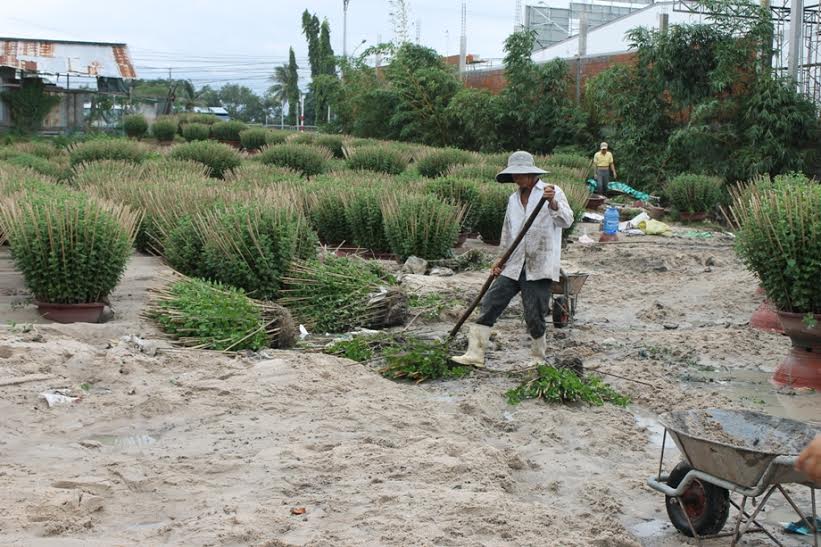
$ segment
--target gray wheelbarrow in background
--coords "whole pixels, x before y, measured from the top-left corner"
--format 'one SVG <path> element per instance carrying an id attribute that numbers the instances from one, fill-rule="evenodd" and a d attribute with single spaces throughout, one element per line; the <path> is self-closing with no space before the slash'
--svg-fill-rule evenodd
<path id="1" fill-rule="evenodd" d="M 817 428 L 801 422 L 748 411 L 710 409 L 674 412 L 660 416 L 660 422 L 665 427 L 658 475 L 648 479 L 648 486 L 666 495 L 666 509 L 671 522 L 682 534 L 699 539 L 731 537 L 733 546 L 747 533 L 765 533 L 776 545 L 783 545 L 756 519 L 774 493 L 779 492 L 802 520 L 813 530 L 817 521 L 816 490 L 820 485 L 794 468 L 798 453 L 816 437 Z M 809 488 L 812 516 L 805 515 L 784 488 L 784 484 L 799 484 Z M 668 434 L 673 439 L 684 458 L 669 474 L 664 472 L 664 450 Z M 730 512 L 730 506 L 736 507 L 738 514 L 733 531 L 722 533 Z M 730 498 L 730 492 L 741 494 L 740 505 Z M 813 533 L 814 545 L 818 547 L 818 535 Z M 751 497 L 753 501 L 748 511 L 747 504 Z"/>

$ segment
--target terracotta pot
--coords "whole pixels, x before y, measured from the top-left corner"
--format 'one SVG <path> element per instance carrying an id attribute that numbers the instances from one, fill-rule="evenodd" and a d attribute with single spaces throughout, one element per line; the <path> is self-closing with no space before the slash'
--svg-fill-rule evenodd
<path id="1" fill-rule="evenodd" d="M 646 206 L 646 210 L 651 219 L 657 220 L 661 220 L 664 216 L 666 214 L 666 210 L 662 207 L 650 206 Z"/>
<path id="2" fill-rule="evenodd" d="M 702 221 L 707 218 L 707 212 L 697 212 L 693 213 L 687 212 L 681 212 L 679 216 L 681 221 L 686 222 L 693 222 Z"/>
<path id="3" fill-rule="evenodd" d="M 592 194 L 588 199 L 586 206 L 587 209 L 595 210 L 602 206 L 605 202 L 606 197 L 596 194 Z"/>
<path id="4" fill-rule="evenodd" d="M 808 327 L 804 322 L 805 314 L 784 312 L 777 312 L 785 333 L 791 339 L 792 345 L 790 352 L 774 373 L 772 380 L 775 385 L 821 390 L 821 315 L 814 315 L 816 326 Z"/>
<path id="5" fill-rule="evenodd" d="M 104 303 L 58 304 L 40 302 L 36 302 L 39 314 L 46 319 L 60 323 L 99 323 L 104 310 Z"/>
<path id="6" fill-rule="evenodd" d="M 760 330 L 774 333 L 785 334 L 780 321 L 777 310 L 772 305 L 769 301 L 765 300 L 752 314 L 750 322 L 751 327 Z"/>
<path id="7" fill-rule="evenodd" d="M 618 241 L 618 234 L 608 234 L 604 232 L 601 232 L 599 238 L 599 242 L 611 242 Z"/>

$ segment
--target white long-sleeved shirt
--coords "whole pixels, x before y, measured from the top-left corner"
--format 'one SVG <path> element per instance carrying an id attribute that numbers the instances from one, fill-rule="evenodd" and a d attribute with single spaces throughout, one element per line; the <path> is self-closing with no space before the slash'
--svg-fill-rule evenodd
<path id="1" fill-rule="evenodd" d="M 526 235 L 505 265 L 501 275 L 518 281 L 524 266 L 527 280 L 551 279 L 558 281 L 560 276 L 561 242 L 562 229 L 568 228 L 573 224 L 574 216 L 564 193 L 558 186 L 554 186 L 556 191 L 554 200 L 558 207 L 555 211 L 546 203 Z M 540 179 L 531 191 L 526 208 L 522 205 L 519 191 L 514 192 L 509 199 L 500 244 L 501 249 L 507 249 L 518 234 L 544 194 L 545 184 Z"/>

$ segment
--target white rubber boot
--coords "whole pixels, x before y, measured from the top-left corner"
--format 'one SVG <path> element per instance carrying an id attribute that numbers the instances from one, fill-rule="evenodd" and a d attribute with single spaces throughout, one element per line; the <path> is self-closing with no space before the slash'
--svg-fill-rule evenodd
<path id="1" fill-rule="evenodd" d="M 459 364 L 472 366 L 483 369 L 485 361 L 485 354 L 488 344 L 491 332 L 491 328 L 483 325 L 471 324 L 468 336 L 468 347 L 467 351 L 464 355 L 451 357 L 451 360 Z"/>
<path id="2" fill-rule="evenodd" d="M 543 364 L 546 360 L 546 352 L 547 348 L 546 343 L 546 336 L 542 335 L 541 337 L 537 338 L 533 338 L 531 344 L 531 355 L 537 364 Z"/>

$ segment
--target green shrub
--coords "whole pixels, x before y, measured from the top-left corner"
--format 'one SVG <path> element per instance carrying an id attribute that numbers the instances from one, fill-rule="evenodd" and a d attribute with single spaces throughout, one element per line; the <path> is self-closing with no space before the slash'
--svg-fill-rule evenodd
<path id="1" fill-rule="evenodd" d="M 288 311 L 274 303 L 256 301 L 247 297 L 242 290 L 220 284 L 194 279 L 186 279 L 176 282 L 166 289 L 157 291 L 147 311 L 147 315 L 156 321 L 162 330 L 183 345 L 203 349 L 226 351 L 252 350 L 256 351 L 269 347 L 283 348 L 292 346 L 296 337 L 296 329 Z"/>
<path id="2" fill-rule="evenodd" d="M 123 117 L 123 127 L 126 137 L 140 139 L 144 137 L 148 130 L 148 123 L 142 114 L 134 114 Z"/>
<path id="3" fill-rule="evenodd" d="M 340 185 L 332 184 L 326 184 L 310 192 L 308 199 L 309 216 L 321 242 L 330 245 L 339 245 L 345 243 L 352 244 L 354 239 L 352 229 L 345 212 L 345 203 L 350 192 Z"/>
<path id="4" fill-rule="evenodd" d="M 103 202 L 80 193 L 59 191 L 46 195 L 32 191 L 17 200 L 9 198 L 0 205 L 0 230 L 9 240 L 16 268 L 23 274 L 26 285 L 38 301 L 59 304 L 94 303 L 105 299 L 117 285 L 125 269 L 139 222 L 139 215 L 125 206 Z"/>
<path id="5" fill-rule="evenodd" d="M 392 252 L 404 260 L 411 256 L 415 256 L 428 260 L 440 259 L 451 255 L 451 250 L 457 239 L 460 229 L 464 208 L 442 202 L 432 195 L 410 195 L 398 197 L 390 193 L 382 202 L 385 231 Z"/>
<path id="6" fill-rule="evenodd" d="M 247 129 L 247 125 L 240 121 L 231 120 L 233 121 L 223 121 L 215 123 L 211 126 L 211 138 L 223 141 L 239 142 L 241 140 L 240 133 L 246 129 Z"/>
<path id="7" fill-rule="evenodd" d="M 606 401 L 618 406 L 627 406 L 630 402 L 629 398 L 616 392 L 612 387 L 605 383 L 597 376 L 580 376 L 571 368 L 557 368 L 546 365 L 538 367 L 532 377 L 526 380 L 519 386 L 505 393 L 509 404 L 514 405 L 528 399 L 541 399 L 549 403 L 571 403 L 581 401 L 594 406 L 602 406 Z"/>
<path id="8" fill-rule="evenodd" d="M 692 174 L 680 174 L 668 183 L 665 192 L 672 206 L 680 212 L 694 213 L 711 211 L 721 202 L 723 194 L 723 187 L 721 178 Z"/>
<path id="9" fill-rule="evenodd" d="M 388 287 L 387 275 L 373 264 L 358 258 L 344 258 L 328 255 L 319 260 L 294 261 L 284 282 L 279 302 L 289 308 L 299 322 L 318 332 L 343 332 L 356 328 L 384 328 L 402 324 L 407 316 L 407 297 L 399 291 Z"/>
<path id="10" fill-rule="evenodd" d="M 273 145 L 284 144 L 288 139 L 291 133 L 287 131 L 281 130 L 269 130 L 266 134 L 266 144 Z"/>
<path id="11" fill-rule="evenodd" d="M 210 128 L 208 125 L 200 123 L 188 123 L 183 125 L 181 129 L 183 138 L 188 142 L 209 140 L 210 132 Z"/>
<path id="12" fill-rule="evenodd" d="M 552 171 L 551 167 L 557 166 L 575 169 L 590 170 L 592 163 L 592 157 L 589 158 L 585 156 L 565 153 L 554 153 L 553 155 L 549 156 L 542 161 L 537 161 L 537 163 L 548 171 Z"/>
<path id="13" fill-rule="evenodd" d="M 365 170 L 395 175 L 399 174 L 404 171 L 408 164 L 408 160 L 402 153 L 395 149 L 387 146 L 382 145 L 380 146 L 373 146 L 354 149 L 346 163 L 348 168 L 354 170 Z"/>
<path id="14" fill-rule="evenodd" d="M 268 132 L 262 128 L 251 128 L 243 130 L 239 134 L 240 140 L 243 148 L 247 150 L 259 150 L 267 144 L 267 137 Z"/>
<path id="15" fill-rule="evenodd" d="M 442 178 L 428 182 L 426 188 L 427 192 L 436 196 L 442 200 L 457 206 L 465 211 L 462 221 L 461 228 L 461 232 L 470 232 L 476 223 L 479 215 L 480 198 L 479 193 L 479 187 L 474 183 L 467 180 L 452 178 Z"/>
<path id="16" fill-rule="evenodd" d="M 469 179 L 481 182 L 494 182 L 496 175 L 505 167 L 499 167 L 493 164 L 487 163 L 478 163 L 474 164 L 462 164 L 452 166 L 448 171 L 447 176 L 463 179 Z"/>
<path id="17" fill-rule="evenodd" d="M 387 378 L 398 380 L 412 380 L 419 383 L 429 380 L 442 379 L 450 379 L 462 377 L 470 373 L 470 367 L 455 366 L 451 363 L 449 355 L 449 346 L 448 342 L 410 339 L 401 343 L 397 343 L 384 349 L 383 354 L 385 365 L 379 372 Z"/>
<path id="18" fill-rule="evenodd" d="M 148 149 L 140 143 L 124 139 L 106 139 L 91 140 L 73 145 L 69 148 L 70 164 L 74 166 L 84 163 L 102 160 L 122 160 L 134 163 L 140 163 L 145 160 L 148 155 Z"/>
<path id="19" fill-rule="evenodd" d="M 818 212 L 821 201 L 821 187 L 817 184 L 804 184 L 793 181 L 770 188 L 751 188 L 747 194 L 734 193 L 729 217 L 736 228 L 736 248 L 739 255 L 750 270 L 756 274 L 768 297 L 779 310 L 796 313 L 821 313 L 821 235 L 821 217 Z"/>
<path id="20" fill-rule="evenodd" d="M 327 169 L 331 154 L 327 149 L 313 146 L 287 143 L 280 145 L 267 145 L 261 152 L 259 159 L 263 164 L 275 165 L 292 169 L 301 173 L 307 178 L 323 173 Z"/>
<path id="21" fill-rule="evenodd" d="M 295 133 L 291 133 L 292 136 L 290 137 L 289 142 L 295 144 L 315 144 L 316 135 L 314 133 L 306 132 L 299 132 Z"/>
<path id="22" fill-rule="evenodd" d="M 211 176 L 218 178 L 222 178 L 231 170 L 241 165 L 241 159 L 237 151 L 230 146 L 220 143 L 205 141 L 197 141 L 178 145 L 174 147 L 169 156 L 174 159 L 195 161 L 208 166 L 211 170 Z"/>
<path id="23" fill-rule="evenodd" d="M 513 189 L 511 185 L 494 183 L 479 186 L 479 203 L 475 229 L 486 243 L 496 244 L 500 241 L 508 202 Z"/>
<path id="24" fill-rule="evenodd" d="M 417 167 L 421 175 L 430 178 L 435 178 L 443 176 L 448 173 L 451 167 L 455 165 L 472 163 L 475 159 L 471 154 L 465 151 L 456 149 L 440 149 L 429 154 L 421 158 L 417 163 Z"/>
<path id="25" fill-rule="evenodd" d="M 354 245 L 375 252 L 389 252 L 390 247 L 385 236 L 383 217 L 381 205 L 381 196 L 387 190 L 380 188 L 358 187 L 353 189 L 348 196 L 343 196 L 347 223 L 350 229 Z"/>
<path id="26" fill-rule="evenodd" d="M 569 236 L 572 232 L 577 223 L 581 221 L 586 209 L 586 205 L 591 193 L 586 184 L 580 181 L 558 181 L 557 184 L 564 192 L 570 207 L 573 212 L 574 218 L 573 224 L 569 228 L 562 230 L 562 242 L 566 241 Z"/>
<path id="27" fill-rule="evenodd" d="M 165 243 L 166 255 L 171 265 L 185 273 L 228 284 L 245 290 L 249 295 L 266 300 L 275 299 L 283 277 L 294 258 L 307 259 L 316 254 L 317 239 L 306 220 L 297 213 L 263 203 L 246 204 L 234 204 L 203 212 L 181 220 Z"/>
<path id="28" fill-rule="evenodd" d="M 172 117 L 161 117 L 156 120 L 151 127 L 152 134 L 159 142 L 166 143 L 173 142 L 178 130 L 178 122 L 176 118 Z"/>
<path id="29" fill-rule="evenodd" d="M 235 187 L 240 188 L 259 188 L 268 187 L 282 183 L 291 184 L 296 184 L 303 182 L 300 173 L 291 169 L 249 161 L 234 169 L 225 175 L 224 179 Z"/>
<path id="30" fill-rule="evenodd" d="M 344 159 L 345 157 L 345 140 L 342 136 L 336 135 L 319 134 L 314 140 L 314 144 L 328 148 L 332 153 L 335 158 Z"/>
<path id="31" fill-rule="evenodd" d="M 185 113 L 180 115 L 180 126 L 187 124 L 194 123 L 202 124 L 210 126 L 221 121 L 218 116 L 212 114 L 194 113 Z"/>
<path id="32" fill-rule="evenodd" d="M 50 141 L 46 142 L 30 141 L 32 142 L 26 142 L 16 143 L 9 148 L 15 152 L 28 154 L 51 160 L 60 157 L 67 157 L 66 151 L 53 145 Z"/>
<path id="33" fill-rule="evenodd" d="M 11 164 L 21 167 L 27 167 L 39 173 L 60 180 L 69 179 L 70 171 L 67 166 L 61 166 L 46 159 L 41 157 L 29 154 L 18 154 L 8 158 L 6 161 Z"/>

